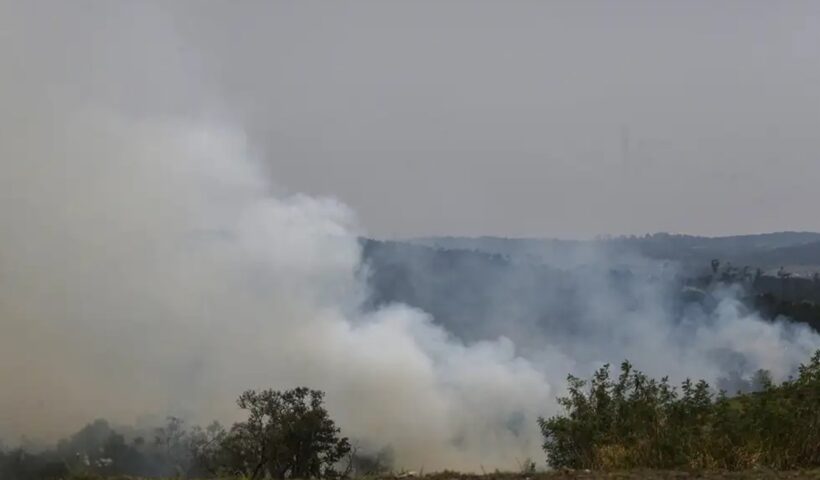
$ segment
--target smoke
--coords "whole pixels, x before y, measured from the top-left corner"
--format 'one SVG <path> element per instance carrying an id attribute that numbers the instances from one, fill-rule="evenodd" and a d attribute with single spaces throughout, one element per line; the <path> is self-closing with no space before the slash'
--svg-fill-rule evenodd
<path id="1" fill-rule="evenodd" d="M 395 447 L 407 465 L 471 467 L 509 463 L 515 449 L 535 439 L 532 421 L 516 432 L 504 427 L 514 415 L 537 413 L 553 393 L 533 365 L 517 357 L 509 341 L 486 342 L 468 347 L 453 339 L 422 312 L 398 305 L 363 315 L 358 309 L 362 296 L 357 228 L 351 211 L 334 200 L 299 196 L 276 197 L 248 156 L 241 136 L 219 127 L 164 121 L 130 121 L 110 112 L 93 111 L 62 118 L 49 131 L 44 124 L 37 141 L 3 151 L 2 248 L 2 369 L 2 425 L 5 435 L 55 436 L 97 416 L 126 421 L 146 412 L 179 412 L 198 419 L 233 417 L 233 397 L 246 388 L 284 388 L 304 384 L 327 391 L 330 405 L 348 435 Z"/>
<path id="2" fill-rule="evenodd" d="M 40 124 L 37 135 L 3 144 L 0 222 L 0 312 L 4 333 L 0 338 L 0 416 L 4 436 L 52 437 L 67 433 L 89 419 L 102 416 L 127 423 L 146 413 L 174 412 L 197 420 L 234 418 L 233 398 L 245 388 L 285 388 L 304 384 L 327 391 L 329 405 L 348 435 L 376 446 L 393 446 L 402 466 L 431 468 L 515 467 L 516 459 L 540 456 L 535 417 L 556 412 L 554 397 L 563 387 L 563 376 L 627 357 L 652 372 L 717 379 L 730 365 L 747 375 L 764 366 L 781 377 L 819 345 L 818 336 L 802 327 L 767 323 L 742 310 L 732 291 L 719 292 L 715 312 L 691 312 L 674 319 L 662 282 L 632 281 L 616 290 L 594 271 L 584 274 L 584 312 L 542 329 L 543 348 L 520 351 L 508 337 L 464 342 L 419 310 L 398 304 L 366 312 L 360 308 L 367 294 L 354 213 L 335 200 L 298 195 L 278 196 L 249 154 L 242 135 L 221 126 L 168 120 L 134 121 L 107 110 L 88 110 Z"/>
<path id="3" fill-rule="evenodd" d="M 197 421 L 236 419 L 234 397 L 247 388 L 287 388 L 300 385 L 326 390 L 329 409 L 347 435 L 374 447 L 392 446 L 400 466 L 427 469 L 514 468 L 523 457 L 542 457 L 535 417 L 555 413 L 566 373 L 585 373 L 605 362 L 629 359 L 653 373 L 718 379 L 729 366 L 745 377 L 761 366 L 782 377 L 820 345 L 820 338 L 803 327 L 768 323 L 743 310 L 732 291 L 718 292 L 716 309 L 675 314 L 670 308 L 665 283 L 638 279 L 616 289 L 594 270 L 583 275 L 582 316 L 525 327 L 514 322 L 503 332 L 475 339 L 458 334 L 424 312 L 399 303 L 366 310 L 368 266 L 362 262 L 359 236 L 365 233 L 351 210 L 334 199 L 288 193 L 273 184 L 240 127 L 161 109 L 148 90 L 137 91 L 147 104 L 111 102 L 126 91 L 94 95 L 83 83 L 52 85 L 54 64 L 33 62 L 34 71 L 23 68 L 24 56 L 12 55 L 14 67 L 0 91 L 5 104 L 0 126 L 0 437 L 54 439 L 99 416 L 130 424 L 145 415 L 173 413 Z M 511 307 L 514 297 L 496 300 Z"/>

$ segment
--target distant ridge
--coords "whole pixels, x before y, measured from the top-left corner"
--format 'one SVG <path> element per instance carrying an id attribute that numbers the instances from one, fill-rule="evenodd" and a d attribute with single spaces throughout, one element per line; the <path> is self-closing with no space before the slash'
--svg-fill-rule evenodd
<path id="1" fill-rule="evenodd" d="M 782 266 L 820 266 L 820 233 L 814 232 L 784 232 L 710 237 L 679 234 L 659 233 L 637 236 L 604 237 L 592 240 L 568 240 L 544 238 L 509 238 L 488 236 L 472 237 L 447 236 L 439 237 L 423 237 L 408 239 L 406 243 L 450 250 L 468 250 L 514 257 L 522 256 L 547 258 L 564 253 L 567 249 L 590 248 L 601 248 L 614 253 L 634 252 L 650 258 L 677 261 L 688 265 L 708 263 L 714 258 L 738 264 L 767 268 Z"/>

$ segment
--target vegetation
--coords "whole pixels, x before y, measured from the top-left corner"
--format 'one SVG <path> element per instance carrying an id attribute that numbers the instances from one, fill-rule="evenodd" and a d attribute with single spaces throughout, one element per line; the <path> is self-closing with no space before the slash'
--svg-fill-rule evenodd
<path id="1" fill-rule="evenodd" d="M 707 382 L 685 380 L 678 389 L 665 378 L 653 380 L 624 361 L 617 378 L 611 378 L 609 364 L 601 368 L 587 381 L 569 375 L 568 395 L 559 399 L 566 413 L 545 419 L 539 418 L 548 464 L 558 470 L 618 472 L 623 471 L 655 472 L 642 478 L 665 478 L 661 471 L 687 470 L 704 471 L 790 471 L 820 468 L 820 350 L 798 369 L 797 376 L 775 385 L 766 371 L 758 371 L 754 383 L 758 391 L 729 397 L 722 391 L 716 394 Z M 347 477 L 354 473 L 376 476 L 385 474 L 391 453 L 385 450 L 372 458 L 358 454 L 334 423 L 323 405 L 323 393 L 302 387 L 286 391 L 245 391 L 236 402 L 248 417 L 227 430 L 217 423 L 187 430 L 181 419 L 169 417 L 166 425 L 154 430 L 152 441 L 141 435 L 117 433 L 103 420 L 96 420 L 52 449 L 35 453 L 22 449 L 0 452 L 0 480 L 74 479 L 91 480 L 119 475 L 260 479 Z M 526 475 L 541 477 L 527 461 Z"/>
<path id="2" fill-rule="evenodd" d="M 783 470 L 820 467 L 820 350 L 806 364 L 801 366 L 797 377 L 775 386 L 765 371 L 759 372 L 756 381 L 761 391 L 729 397 L 723 391 L 714 396 L 708 383 L 685 381 L 678 390 L 670 385 L 667 378 L 655 380 L 634 369 L 627 361 L 623 363 L 617 380 L 611 380 L 609 366 L 603 366 L 588 382 L 569 376 L 569 394 L 559 400 L 566 414 L 539 419 L 549 464 L 557 468 L 616 470 L 641 468 L 658 469 L 702 469 L 735 471 L 756 468 Z"/>
<path id="3" fill-rule="evenodd" d="M 339 431 L 323 406 L 323 392 L 298 388 L 285 392 L 268 390 L 260 392 L 247 391 L 237 400 L 240 407 L 250 413 L 247 421 L 235 424 L 222 443 L 228 455 L 228 465 L 253 479 L 268 475 L 276 479 L 293 478 L 318 478 L 339 476 L 334 467 L 351 449 L 347 438 L 338 438 Z"/>
<path id="4" fill-rule="evenodd" d="M 820 470 L 779 472 L 764 470 L 759 470 L 739 472 L 665 471 L 640 470 L 611 472 L 599 472 L 580 470 L 555 470 L 533 473 L 489 472 L 482 474 L 473 474 L 447 471 L 429 474 L 418 477 L 427 480 L 568 480 L 572 479 L 585 480 L 677 480 L 690 479 L 739 480 L 758 479 L 762 480 L 785 479 L 795 479 L 795 478 L 820 480 Z M 62 480 L 141 480 L 135 477 L 107 477 L 96 475 L 77 474 L 67 477 Z M 370 476 L 369 480 L 395 480 L 399 478 L 406 478 L 399 475 Z M 220 480 L 248 480 L 240 476 L 226 477 Z M 164 480 L 180 480 L 175 477 L 168 477 Z M 411 480 L 415 477 L 405 477 Z"/>
<path id="5" fill-rule="evenodd" d="M 340 432 L 324 407 L 322 392 L 301 387 L 286 391 L 247 391 L 238 398 L 238 406 L 249 413 L 247 420 L 234 424 L 228 432 L 216 422 L 205 428 L 195 427 L 187 431 L 181 419 L 170 417 L 166 425 L 155 430 L 153 441 L 138 433 L 127 441 L 124 435 L 116 432 L 103 420 L 97 420 L 57 445 L 56 449 L 33 453 L 32 449 L 17 449 L 7 452 L 0 448 L 0 480 L 89 479 L 120 475 L 186 477 L 196 478 L 238 476 L 250 480 L 266 477 L 275 478 L 320 478 L 335 477 L 348 472 L 338 472 L 334 469 L 351 450 L 348 439 L 338 436 Z"/>
<path id="6" fill-rule="evenodd" d="M 708 383 L 687 380 L 676 388 L 665 378 L 653 380 L 624 361 L 616 378 L 611 378 L 609 365 L 602 367 L 587 381 L 569 375 L 568 395 L 559 399 L 565 413 L 539 421 L 548 462 L 558 473 L 546 476 L 535 472 L 534 464 L 526 460 L 519 476 L 553 478 L 569 471 L 579 472 L 576 478 L 606 478 L 599 476 L 584 476 L 583 472 L 634 472 L 622 478 L 667 478 L 663 472 L 675 471 L 750 472 L 820 469 L 820 350 L 805 364 L 800 366 L 795 377 L 775 385 L 766 371 L 759 371 L 753 382 L 757 391 L 730 397 L 723 391 L 716 393 Z M 155 429 L 150 437 L 135 431 L 115 431 L 103 420 L 97 420 L 51 449 L 35 453 L 30 449 L 0 450 L 0 480 L 72 479 L 89 480 L 122 476 L 259 479 L 264 478 L 335 478 L 359 475 L 382 477 L 389 469 L 392 454 L 388 449 L 370 457 L 358 454 L 336 426 L 323 404 L 323 393 L 302 387 L 285 391 L 246 391 L 236 403 L 248 416 L 227 430 L 217 423 L 188 429 L 182 420 L 171 416 L 164 427 Z M 449 478 L 464 478 L 459 474 L 448 472 Z M 635 472 L 655 472 L 636 477 Z M 500 478 L 515 478 L 509 475 L 496 474 Z"/>

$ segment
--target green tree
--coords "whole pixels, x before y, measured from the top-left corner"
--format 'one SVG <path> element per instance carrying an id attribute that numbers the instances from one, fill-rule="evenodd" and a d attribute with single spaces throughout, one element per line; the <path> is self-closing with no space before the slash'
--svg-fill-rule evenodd
<path id="1" fill-rule="evenodd" d="M 253 479 L 263 477 L 266 473 L 275 478 L 318 478 L 338 475 L 333 467 L 351 450 L 348 439 L 339 437 L 340 432 L 323 405 L 323 392 L 301 387 L 284 391 L 265 390 L 258 392 L 251 390 L 244 392 L 237 401 L 239 407 L 248 412 L 248 420 L 234 424 L 224 443 L 226 449 L 231 453 L 235 467 Z"/>
<path id="2" fill-rule="evenodd" d="M 229 464 L 228 453 L 224 447 L 228 434 L 219 422 L 214 421 L 205 428 L 198 426 L 193 427 L 188 435 L 188 445 L 191 462 L 188 473 L 190 476 L 197 477 L 213 476 L 228 472 L 223 472 Z"/>

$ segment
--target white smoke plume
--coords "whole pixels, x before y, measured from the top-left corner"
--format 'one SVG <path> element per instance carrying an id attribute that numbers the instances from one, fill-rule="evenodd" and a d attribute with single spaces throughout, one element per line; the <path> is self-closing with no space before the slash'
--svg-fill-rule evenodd
<path id="1" fill-rule="evenodd" d="M 0 140 L 0 437 L 55 439 L 100 416 L 128 424 L 147 414 L 175 413 L 195 421 L 236 419 L 235 396 L 247 388 L 288 388 L 302 384 L 326 391 L 329 408 L 346 435 L 375 447 L 392 446 L 400 467 L 434 469 L 515 468 L 524 457 L 542 458 L 535 417 L 554 413 L 566 373 L 585 373 L 605 362 L 628 358 L 651 373 L 718 379 L 725 371 L 726 357 L 742 357 L 741 374 L 765 367 L 782 377 L 820 345 L 820 338 L 803 327 L 767 323 L 743 311 L 728 291 L 714 314 L 697 312 L 678 320 L 667 310 L 665 290 L 649 282 L 635 285 L 641 308 L 627 308 L 622 298 L 590 277 L 587 322 L 572 327 L 584 335 L 566 335 L 561 328 L 543 331 L 544 347 L 524 351 L 508 338 L 466 342 L 440 326 L 425 313 L 399 304 L 364 312 L 360 306 L 367 295 L 357 236 L 364 234 L 352 211 L 334 199 L 284 193 L 271 183 L 240 128 L 153 108 L 148 92 L 136 90 L 149 100 L 141 110 L 89 94 L 51 82 L 54 65 L 29 59 L 18 50 L 9 52 L 12 66 L 1 87 Z"/>
<path id="2" fill-rule="evenodd" d="M 553 413 L 564 375 L 627 357 L 660 373 L 716 378 L 725 371 L 724 352 L 744 357 L 746 375 L 763 366 L 782 376 L 820 344 L 817 335 L 802 328 L 769 323 L 743 313 L 729 292 L 713 315 L 694 314 L 675 324 L 663 305 L 663 292 L 650 284 L 639 284 L 642 307 L 626 309 L 618 296 L 600 285 L 588 284 L 591 325 L 581 325 L 586 334 L 579 338 L 548 331 L 557 340 L 523 358 L 508 339 L 464 344 L 421 312 L 399 304 L 365 314 L 358 308 L 365 295 L 354 214 L 337 201 L 297 195 L 277 197 L 250 158 L 241 135 L 221 127 L 166 120 L 133 121 L 107 111 L 85 111 L 39 125 L 36 136 L 4 142 L 0 210 L 0 315 L 2 319 L 0 425 L 5 436 L 65 434 L 98 415 L 129 422 L 146 413 L 178 412 L 197 420 L 234 418 L 233 397 L 246 388 L 284 388 L 304 384 L 327 391 L 329 404 L 346 434 L 372 445 L 392 445 L 402 466 L 477 470 L 478 466 L 513 468 L 517 459 L 540 455 L 535 416 Z"/>
<path id="3" fill-rule="evenodd" d="M 516 433 L 504 428 L 511 415 L 536 414 L 550 401 L 551 391 L 535 367 L 517 357 L 509 341 L 491 342 L 467 347 L 452 339 L 423 313 L 399 305 L 365 315 L 357 312 L 363 290 L 358 279 L 359 251 L 353 214 L 337 201 L 299 196 L 276 198 L 246 155 L 241 136 L 217 127 L 188 125 L 169 121 L 129 121 L 109 112 L 89 112 L 64 118 L 39 133 L 49 141 L 27 143 L 3 152 L 0 316 L 3 320 L 2 355 L 2 425 L 5 435 L 61 435 L 96 415 L 131 421 L 146 412 L 182 411 L 199 419 L 232 417 L 235 394 L 247 388 L 284 388 L 303 384 L 326 390 L 331 407 L 348 435 L 394 447 L 408 465 L 476 467 L 481 461 L 491 465 L 509 464 L 517 448 L 538 449 L 532 421 Z"/>

